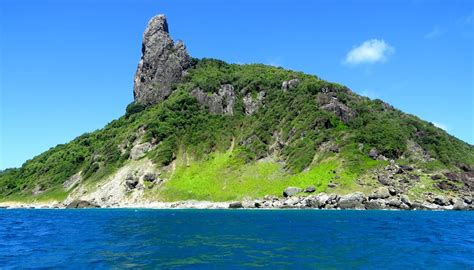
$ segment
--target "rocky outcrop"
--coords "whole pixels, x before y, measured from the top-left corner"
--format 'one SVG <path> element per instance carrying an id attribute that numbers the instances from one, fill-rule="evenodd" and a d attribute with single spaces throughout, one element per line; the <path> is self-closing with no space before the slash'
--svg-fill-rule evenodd
<path id="1" fill-rule="evenodd" d="M 299 79 L 292 79 L 288 81 L 283 81 L 282 83 L 282 87 L 281 87 L 283 91 L 285 91 L 293 89 L 297 87 L 298 87 L 299 83 L 300 83 Z"/>
<path id="2" fill-rule="evenodd" d="M 339 199 L 338 206 L 342 209 L 365 209 L 365 208 L 362 203 L 366 201 L 364 194 L 360 192 L 355 192 L 357 193 L 350 194 L 343 196 Z"/>
<path id="3" fill-rule="evenodd" d="M 260 91 L 255 98 L 253 98 L 251 93 L 247 93 L 243 98 L 244 108 L 246 116 L 247 115 L 252 115 L 257 112 L 259 108 L 263 105 L 263 101 L 265 97 L 266 93 L 264 91 Z"/>
<path id="4" fill-rule="evenodd" d="M 229 84 L 223 84 L 219 89 L 217 93 L 208 94 L 208 93 L 204 91 L 199 88 L 194 89 L 190 94 L 195 97 L 201 105 L 205 106 L 211 113 L 229 115 L 233 115 L 234 113 L 235 94 L 234 87 Z"/>
<path id="5" fill-rule="evenodd" d="M 75 200 L 71 202 L 66 206 L 67 209 L 84 208 L 100 208 L 99 206 L 95 204 L 88 201 L 82 200 Z"/>
<path id="6" fill-rule="evenodd" d="M 328 111 L 333 113 L 344 122 L 346 123 L 356 116 L 356 113 L 350 108 L 344 104 L 335 99 L 332 99 L 329 103 L 322 106 L 321 105 L 321 109 Z"/>
<path id="7" fill-rule="evenodd" d="M 136 103 L 144 105 L 148 105 L 157 103 L 163 100 L 171 94 L 173 84 L 180 81 L 186 69 L 190 67 L 191 59 L 187 52 L 184 44 L 180 41 L 174 43 L 169 34 L 167 21 L 165 15 L 157 15 L 150 20 L 146 29 L 143 35 L 142 46 L 142 55 L 134 79 L 134 98 Z"/>
<path id="8" fill-rule="evenodd" d="M 295 195 L 303 191 L 301 188 L 295 187 L 287 187 L 283 192 L 283 196 L 286 197 L 290 197 Z"/>

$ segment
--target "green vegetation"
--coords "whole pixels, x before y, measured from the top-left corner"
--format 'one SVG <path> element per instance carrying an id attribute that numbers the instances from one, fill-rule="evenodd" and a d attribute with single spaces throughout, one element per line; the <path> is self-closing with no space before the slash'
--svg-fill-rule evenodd
<path id="1" fill-rule="evenodd" d="M 270 194 L 279 195 L 284 187 L 291 185 L 302 186 L 315 185 L 319 191 L 325 191 L 330 180 L 339 184 L 338 188 L 343 192 L 358 189 L 356 179 L 375 167 L 384 166 L 386 162 L 373 160 L 367 156 L 370 149 L 375 148 L 383 155 L 401 163 L 414 162 L 428 172 L 446 168 L 454 169 L 461 163 L 474 164 L 474 147 L 459 140 L 440 129 L 414 116 L 405 114 L 380 101 L 358 96 L 342 85 L 324 81 L 315 76 L 264 65 L 236 65 L 210 59 L 194 60 L 194 65 L 182 83 L 175 85 L 173 94 L 160 104 L 148 107 L 132 104 L 127 107 L 125 115 L 100 130 L 82 135 L 67 144 L 59 145 L 28 161 L 20 168 L 10 169 L 0 172 L 0 199 L 30 197 L 35 189 L 38 198 L 49 197 L 64 198 L 63 183 L 79 171 L 87 184 L 98 181 L 114 172 L 129 160 L 134 145 L 147 142 L 157 146 L 145 155 L 159 168 L 170 165 L 176 160 L 176 170 L 169 173 L 170 179 L 162 189 L 156 191 L 158 197 L 168 200 L 189 199 L 226 200 Z M 216 92 L 225 83 L 231 83 L 237 93 L 233 116 L 210 114 L 189 92 L 198 87 L 210 94 Z M 249 94 L 254 99 L 260 91 L 265 92 L 264 105 L 253 115 L 246 115 L 242 98 Z M 336 100 L 351 110 L 354 115 L 345 121 L 333 111 L 321 108 L 332 100 Z M 414 144 L 433 160 L 427 162 L 415 158 L 415 152 L 409 142 Z M 300 83 L 296 88 L 285 91 L 281 90 L 282 82 L 297 78 Z M 178 153 L 185 153 L 192 160 L 186 165 Z M 327 150 L 326 145 L 334 145 L 338 151 Z"/>

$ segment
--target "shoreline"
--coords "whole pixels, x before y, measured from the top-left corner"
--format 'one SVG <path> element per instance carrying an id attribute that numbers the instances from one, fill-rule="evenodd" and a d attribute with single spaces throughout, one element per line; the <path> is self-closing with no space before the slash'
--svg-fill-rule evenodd
<path id="1" fill-rule="evenodd" d="M 187 201 L 165 202 L 154 201 L 144 202 L 128 202 L 98 205 L 87 201 L 76 200 L 67 204 L 58 201 L 44 202 L 28 202 L 8 201 L 0 202 L 0 209 L 138 209 L 163 210 L 208 209 L 221 209 L 266 210 L 285 210 L 289 209 L 294 210 L 362 210 L 421 211 L 444 211 L 455 210 L 470 211 L 474 210 L 474 204 L 467 204 L 459 205 L 459 201 L 449 205 L 439 205 L 434 203 L 424 202 L 415 202 L 408 205 L 382 205 L 379 200 L 368 200 L 361 203 L 353 203 L 345 204 L 344 199 L 340 200 L 335 204 L 329 204 L 323 205 L 317 203 L 317 199 L 325 196 L 319 194 L 310 198 L 288 198 L 284 199 L 272 198 L 271 202 L 259 200 L 218 202 L 189 200 Z M 295 201 L 305 202 L 303 204 L 299 203 Z"/>

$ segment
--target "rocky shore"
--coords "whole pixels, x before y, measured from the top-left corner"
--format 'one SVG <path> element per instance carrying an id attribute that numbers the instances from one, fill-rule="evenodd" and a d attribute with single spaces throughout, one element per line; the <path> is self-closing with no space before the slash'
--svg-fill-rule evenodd
<path id="1" fill-rule="evenodd" d="M 283 191 L 283 197 L 271 196 L 266 196 L 262 199 L 225 202 L 195 201 L 195 200 L 172 202 L 158 202 L 154 201 L 146 202 L 105 204 L 101 205 L 96 203 L 83 200 L 75 200 L 67 204 L 59 202 L 41 203 L 32 203 L 6 202 L 0 203 L 0 208 L 23 208 L 46 209 L 65 209 L 88 208 L 132 208 L 155 209 L 344 209 L 367 210 L 474 210 L 474 206 L 472 197 L 450 197 L 439 195 L 429 195 L 425 201 L 411 201 L 407 195 L 401 194 L 396 194 L 395 191 L 385 187 L 381 187 L 368 195 L 359 192 L 343 195 L 320 193 L 314 194 L 314 187 L 309 187 L 304 190 L 296 187 L 289 187 Z"/>

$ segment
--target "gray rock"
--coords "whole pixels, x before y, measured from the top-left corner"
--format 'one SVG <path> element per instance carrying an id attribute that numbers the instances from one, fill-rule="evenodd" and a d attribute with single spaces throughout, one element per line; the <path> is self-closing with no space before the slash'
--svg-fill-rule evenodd
<path id="1" fill-rule="evenodd" d="M 295 187 L 287 187 L 283 192 L 283 196 L 286 197 L 294 196 L 295 195 L 303 191 L 301 188 Z"/>
<path id="2" fill-rule="evenodd" d="M 386 186 L 390 186 L 392 185 L 392 181 L 389 177 L 389 176 L 382 174 L 380 175 L 378 175 L 378 181 L 382 184 Z"/>
<path id="3" fill-rule="evenodd" d="M 357 193 L 350 194 L 343 196 L 341 196 L 339 200 L 338 205 L 341 209 L 365 209 L 364 205 L 363 207 L 363 202 L 365 201 L 365 197 L 363 193 L 359 192 L 355 192 Z"/>
<path id="4" fill-rule="evenodd" d="M 403 194 L 403 195 L 400 196 L 400 198 L 401 202 L 407 205 L 407 206 L 411 206 L 412 204 L 408 196 Z"/>
<path id="5" fill-rule="evenodd" d="M 93 203 L 83 200 L 74 200 L 65 207 L 69 209 L 80 208 L 99 208 L 101 207 Z"/>
<path id="6" fill-rule="evenodd" d="M 434 174 L 436 175 L 432 175 L 431 178 L 433 180 L 438 180 L 442 179 L 442 175 L 438 174 Z"/>
<path id="7" fill-rule="evenodd" d="M 153 173 L 147 173 L 143 176 L 143 180 L 149 182 L 154 182 L 156 179 L 156 175 Z"/>
<path id="8" fill-rule="evenodd" d="M 229 204 L 229 208 L 235 209 L 239 208 L 243 208 L 243 206 L 242 202 L 233 202 Z"/>
<path id="9" fill-rule="evenodd" d="M 438 204 L 436 205 L 444 206 L 449 205 L 449 201 L 443 196 L 442 195 L 438 195 L 434 197 L 433 203 Z"/>
<path id="10" fill-rule="evenodd" d="M 144 143 L 135 145 L 131 150 L 130 153 L 130 157 L 132 160 L 136 160 L 141 158 L 142 157 L 149 151 L 153 148 L 153 145 L 151 143 L 147 142 Z"/>
<path id="11" fill-rule="evenodd" d="M 330 197 L 326 194 L 325 193 L 321 193 L 314 196 L 310 196 L 305 199 L 305 204 L 307 207 L 316 208 L 324 208 L 327 203 L 328 202 Z"/>
<path id="12" fill-rule="evenodd" d="M 388 188 L 386 187 L 381 187 L 377 189 L 369 196 L 369 198 L 370 200 L 375 199 L 385 199 L 389 197 L 390 197 L 390 193 Z"/>
<path id="13" fill-rule="evenodd" d="M 212 113 L 218 114 L 233 115 L 234 113 L 235 93 L 234 88 L 231 84 L 226 84 L 221 86 L 217 93 L 214 93 L 210 95 L 206 92 L 198 88 L 192 90 L 191 95 L 195 97 L 201 105 L 205 106 Z"/>
<path id="14" fill-rule="evenodd" d="M 282 83 L 282 90 L 286 91 L 289 90 L 296 88 L 299 84 L 300 81 L 297 79 L 291 79 L 293 80 L 285 81 Z"/>
<path id="15" fill-rule="evenodd" d="M 451 209 L 456 210 L 466 210 L 467 208 L 467 204 L 465 204 L 463 200 L 459 198 L 455 198 L 453 201 L 453 208 Z"/>
<path id="16" fill-rule="evenodd" d="M 135 189 L 137 186 L 139 182 L 138 179 L 129 179 L 125 181 L 125 186 L 130 190 Z"/>
<path id="17" fill-rule="evenodd" d="M 341 120 L 346 123 L 356 116 L 356 112 L 344 104 L 335 99 L 331 99 L 329 103 L 322 106 L 321 105 L 321 109 L 334 113 Z"/>
<path id="18" fill-rule="evenodd" d="M 179 41 L 174 43 L 169 34 L 167 21 L 165 15 L 157 15 L 150 20 L 143 35 L 142 46 L 142 55 L 134 79 L 134 94 L 135 102 L 144 105 L 148 105 L 157 103 L 163 100 L 171 94 L 173 85 L 181 80 L 185 70 L 190 67 L 191 59 L 183 43 Z"/>
<path id="19" fill-rule="evenodd" d="M 365 205 L 366 209 L 371 210 L 381 209 L 385 209 L 386 208 L 385 201 L 381 199 L 375 199 L 377 200 L 372 200 L 365 202 Z"/>
<path id="20" fill-rule="evenodd" d="M 244 108 L 246 116 L 247 115 L 252 115 L 257 112 L 259 108 L 263 105 L 263 101 L 265 97 L 266 93 L 264 91 L 260 91 L 257 95 L 256 98 L 253 98 L 251 93 L 247 93 L 243 98 Z"/>
<path id="21" fill-rule="evenodd" d="M 316 191 L 316 188 L 313 186 L 309 186 L 303 191 L 306 193 L 312 193 Z"/>
<path id="22" fill-rule="evenodd" d="M 73 175 L 63 183 L 63 188 L 67 191 L 68 191 L 81 181 L 82 181 L 82 179 L 81 172 L 79 172 Z"/>
<path id="23" fill-rule="evenodd" d="M 388 202 L 385 203 L 389 206 L 396 208 L 401 208 L 399 207 L 403 204 L 402 203 L 399 199 L 395 198 L 390 199 Z"/>
<path id="24" fill-rule="evenodd" d="M 374 148 L 372 148 L 369 152 L 369 156 L 373 159 L 377 159 L 378 155 L 378 151 Z"/>

